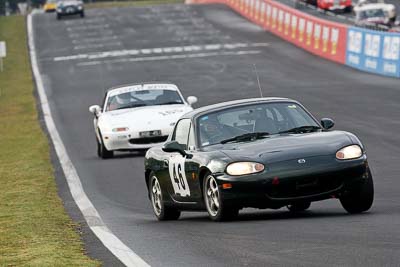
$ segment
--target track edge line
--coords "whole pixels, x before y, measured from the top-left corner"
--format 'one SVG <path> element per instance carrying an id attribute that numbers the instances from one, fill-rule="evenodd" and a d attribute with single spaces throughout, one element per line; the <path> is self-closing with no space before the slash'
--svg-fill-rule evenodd
<path id="1" fill-rule="evenodd" d="M 58 160 L 61 166 L 67 181 L 69 189 L 73 198 L 79 209 L 82 213 L 88 225 L 91 230 L 108 250 L 116 256 L 121 262 L 127 266 L 141 266 L 146 267 L 150 266 L 127 246 L 115 235 L 111 231 L 104 223 L 96 209 L 84 191 L 79 177 L 75 168 L 68 155 L 54 122 L 46 93 L 45 92 L 42 78 L 40 74 L 39 67 L 37 61 L 33 32 L 32 14 L 28 14 L 27 19 L 27 26 L 29 53 L 34 80 L 40 101 L 40 105 L 48 132 L 56 152 Z M 97 217 L 98 220 L 95 226 L 90 223 L 92 217 Z"/>

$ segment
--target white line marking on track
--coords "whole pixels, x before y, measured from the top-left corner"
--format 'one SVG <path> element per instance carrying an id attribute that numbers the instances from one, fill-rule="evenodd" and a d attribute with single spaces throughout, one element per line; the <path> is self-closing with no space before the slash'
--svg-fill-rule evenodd
<path id="1" fill-rule="evenodd" d="M 94 24 L 95 25 L 87 25 L 77 26 L 69 27 L 68 26 L 67 31 L 79 31 L 83 30 L 83 31 L 96 29 L 100 29 L 109 28 L 109 24 L 102 24 L 98 25 Z"/>
<path id="2" fill-rule="evenodd" d="M 65 20 L 64 23 L 66 25 L 81 25 L 88 24 L 101 23 L 105 21 L 106 19 L 102 17 L 97 17 L 93 18 L 85 18 L 85 20 Z"/>
<path id="3" fill-rule="evenodd" d="M 144 261 L 111 232 L 102 220 L 99 214 L 85 193 L 76 170 L 70 159 L 60 136 L 58 132 L 52 116 L 46 93 L 44 87 L 42 78 L 39 69 L 37 61 L 33 32 L 32 16 L 30 13 L 27 20 L 30 55 L 33 72 L 41 104 L 44 119 L 60 163 L 66 178 L 71 194 L 75 202 L 81 211 L 90 228 L 99 239 L 121 262 L 127 266 L 150 266 Z"/>
<path id="4" fill-rule="evenodd" d="M 101 52 L 97 52 L 85 54 L 79 54 L 67 56 L 62 56 L 53 58 L 54 61 L 66 61 L 88 59 L 98 59 L 118 57 L 129 56 L 141 54 L 145 54 L 147 55 L 155 53 L 173 53 L 189 51 L 201 51 L 205 50 L 209 51 L 212 50 L 233 49 L 246 48 L 265 47 L 270 45 L 267 43 L 234 43 L 232 44 L 217 44 L 201 45 L 187 46 L 175 47 L 153 48 L 141 49 L 121 50 L 117 50 Z"/>
<path id="5" fill-rule="evenodd" d="M 75 65 L 80 66 L 91 66 L 103 64 L 112 64 L 119 63 L 134 62 L 153 61 L 172 60 L 176 59 L 199 58 L 218 56 L 229 56 L 227 55 L 234 56 L 247 55 L 258 54 L 262 51 L 254 50 L 247 50 L 245 51 L 237 51 L 215 52 L 191 54 L 167 55 L 161 56 L 142 57 L 130 58 L 126 58 L 111 60 L 97 61 L 81 62 Z"/>
<path id="6" fill-rule="evenodd" d="M 84 45 L 80 45 L 74 46 L 74 50 L 79 50 L 88 49 L 99 48 L 115 46 L 120 46 L 123 44 L 120 42 L 110 42 L 108 43 L 92 44 Z"/>
<path id="7" fill-rule="evenodd" d="M 114 35 L 110 36 L 95 37 L 91 38 L 84 38 L 72 40 L 72 43 L 74 44 L 78 44 L 95 43 L 100 43 L 106 41 L 114 40 L 118 39 L 118 36 Z"/>
<path id="8" fill-rule="evenodd" d="M 105 30 L 101 31 L 95 31 L 87 32 L 71 33 L 70 31 L 69 36 L 71 38 L 83 38 L 88 37 L 105 36 L 109 36 L 114 34 L 115 33 L 111 30 Z"/>

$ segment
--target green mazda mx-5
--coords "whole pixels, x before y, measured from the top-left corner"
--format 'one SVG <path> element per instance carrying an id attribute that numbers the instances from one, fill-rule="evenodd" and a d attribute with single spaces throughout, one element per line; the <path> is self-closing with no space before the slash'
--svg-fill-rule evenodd
<path id="1" fill-rule="evenodd" d="M 165 144 L 151 148 L 145 155 L 145 178 L 154 213 L 159 220 L 169 220 L 178 219 L 182 210 L 207 210 L 210 218 L 216 221 L 231 219 L 237 216 L 239 210 L 246 207 L 278 209 L 286 205 L 292 213 L 309 209 L 311 202 L 332 198 L 338 198 L 345 210 L 350 213 L 358 213 L 366 211 L 372 206 L 374 195 L 373 182 L 364 147 L 358 138 L 349 132 L 328 130 L 334 126 L 333 120 L 325 118 L 318 122 L 299 102 L 283 98 L 260 98 L 234 101 L 203 107 L 186 114 L 176 123 L 175 128 Z"/>

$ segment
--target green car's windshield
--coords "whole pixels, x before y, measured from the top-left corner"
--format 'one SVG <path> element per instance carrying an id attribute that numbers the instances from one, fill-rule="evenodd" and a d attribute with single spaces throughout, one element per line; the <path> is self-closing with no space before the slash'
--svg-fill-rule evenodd
<path id="1" fill-rule="evenodd" d="M 251 141 L 262 138 L 266 138 L 270 135 L 277 134 L 291 133 L 294 134 L 315 131 L 321 129 L 317 123 L 299 104 L 289 102 L 267 103 L 254 104 L 230 108 L 200 116 L 197 121 L 199 142 L 202 147 L 220 143 Z"/>

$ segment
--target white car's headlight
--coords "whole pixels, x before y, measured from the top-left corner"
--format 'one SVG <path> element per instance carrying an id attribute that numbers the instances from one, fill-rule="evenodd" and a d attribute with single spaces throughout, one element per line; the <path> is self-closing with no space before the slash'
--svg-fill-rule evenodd
<path id="1" fill-rule="evenodd" d="M 262 172 L 265 168 L 264 164 L 253 162 L 236 162 L 228 165 L 226 169 L 226 173 L 230 175 L 235 176 L 251 174 Z"/>
<path id="2" fill-rule="evenodd" d="M 356 159 L 357 158 L 361 157 L 363 154 L 363 152 L 360 146 L 358 145 L 351 145 L 343 148 L 336 152 L 336 158 L 340 160 Z"/>
<path id="3" fill-rule="evenodd" d="M 113 127 L 112 132 L 124 132 L 129 130 L 129 128 L 125 127 L 120 127 L 116 128 L 114 128 Z"/>
<path id="4" fill-rule="evenodd" d="M 82 10 L 82 6 L 78 6 L 78 9 L 81 10 Z"/>

